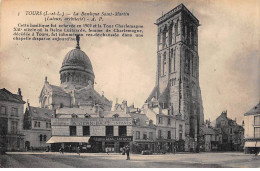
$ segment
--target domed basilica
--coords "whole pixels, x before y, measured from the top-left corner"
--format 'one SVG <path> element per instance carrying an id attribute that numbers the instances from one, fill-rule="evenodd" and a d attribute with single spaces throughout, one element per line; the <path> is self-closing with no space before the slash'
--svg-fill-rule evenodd
<path id="1" fill-rule="evenodd" d="M 42 108 L 54 109 L 69 108 L 78 108 L 91 111 L 93 112 L 92 108 L 95 107 L 96 111 L 110 111 L 112 106 L 112 102 L 94 90 L 94 81 L 95 77 L 90 59 L 89 58 L 84 51 L 81 50 L 79 44 L 80 37 L 77 35 L 77 46 L 66 54 L 61 66 L 60 73 L 60 77 L 61 85 L 57 86 L 53 85 L 48 82 L 47 77 L 45 78 L 45 82 L 40 95 L 39 100 Z"/>

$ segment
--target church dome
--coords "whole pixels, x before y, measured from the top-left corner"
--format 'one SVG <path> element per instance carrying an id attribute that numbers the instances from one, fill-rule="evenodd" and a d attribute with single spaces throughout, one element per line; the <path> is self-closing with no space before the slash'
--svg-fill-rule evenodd
<path id="1" fill-rule="evenodd" d="M 80 88 L 80 87 L 89 85 L 94 83 L 94 78 L 95 78 L 92 65 L 90 60 L 86 53 L 80 49 L 79 42 L 79 36 L 76 37 L 77 41 L 77 45 L 76 48 L 71 50 L 66 54 L 61 67 L 60 71 L 60 75 L 61 85 L 63 85 L 67 88 L 67 85 L 73 85 L 73 87 L 77 87 Z"/>
<path id="2" fill-rule="evenodd" d="M 62 63 L 61 71 L 62 70 L 66 68 L 77 68 L 81 70 L 84 70 L 88 72 L 93 73 L 93 70 L 91 62 L 89 58 L 84 51 L 81 50 L 77 48 L 73 49 L 67 53 Z"/>

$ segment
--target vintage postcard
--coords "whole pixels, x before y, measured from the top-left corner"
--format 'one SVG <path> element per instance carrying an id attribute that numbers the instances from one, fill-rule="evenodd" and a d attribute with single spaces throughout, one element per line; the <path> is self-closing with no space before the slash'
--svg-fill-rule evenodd
<path id="1" fill-rule="evenodd" d="M 250 168 L 260 168 L 260 33 L 260 2 L 255 0 L 135 0 L 114 0 L 110 1 L 100 0 L 1 0 L 0 16 L 0 167 L 7 168 L 158 168 Z"/>

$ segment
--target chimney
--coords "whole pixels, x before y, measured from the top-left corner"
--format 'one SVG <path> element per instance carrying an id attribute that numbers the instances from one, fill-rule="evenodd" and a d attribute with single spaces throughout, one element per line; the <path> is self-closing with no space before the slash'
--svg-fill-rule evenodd
<path id="1" fill-rule="evenodd" d="M 27 105 L 28 109 L 30 106 L 29 99 L 27 99 L 26 107 Z"/>
<path id="2" fill-rule="evenodd" d="M 21 91 L 21 89 L 19 87 L 18 90 L 17 95 L 22 96 Z"/>

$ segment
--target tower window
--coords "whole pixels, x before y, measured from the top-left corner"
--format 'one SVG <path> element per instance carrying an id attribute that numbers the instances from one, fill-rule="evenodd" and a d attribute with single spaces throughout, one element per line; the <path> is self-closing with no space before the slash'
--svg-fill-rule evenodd
<path id="1" fill-rule="evenodd" d="M 162 40 L 162 44 L 163 48 L 167 46 L 168 34 L 166 26 L 163 31 L 162 37 L 163 35 Z"/>
<path id="2" fill-rule="evenodd" d="M 190 54 L 188 50 L 186 50 L 185 53 L 185 73 L 190 74 Z"/>
<path id="3" fill-rule="evenodd" d="M 173 44 L 172 43 L 172 24 L 169 29 L 169 45 Z"/>
<path id="4" fill-rule="evenodd" d="M 173 71 L 175 72 L 176 71 L 175 68 L 176 63 L 175 65 L 176 61 L 176 47 L 173 52 Z"/>
<path id="5" fill-rule="evenodd" d="M 177 23 L 175 25 L 175 35 L 176 37 L 179 33 L 178 32 L 178 20 Z"/>
<path id="6" fill-rule="evenodd" d="M 162 74 L 163 76 L 166 75 L 166 51 L 163 56 L 163 63 Z"/>

